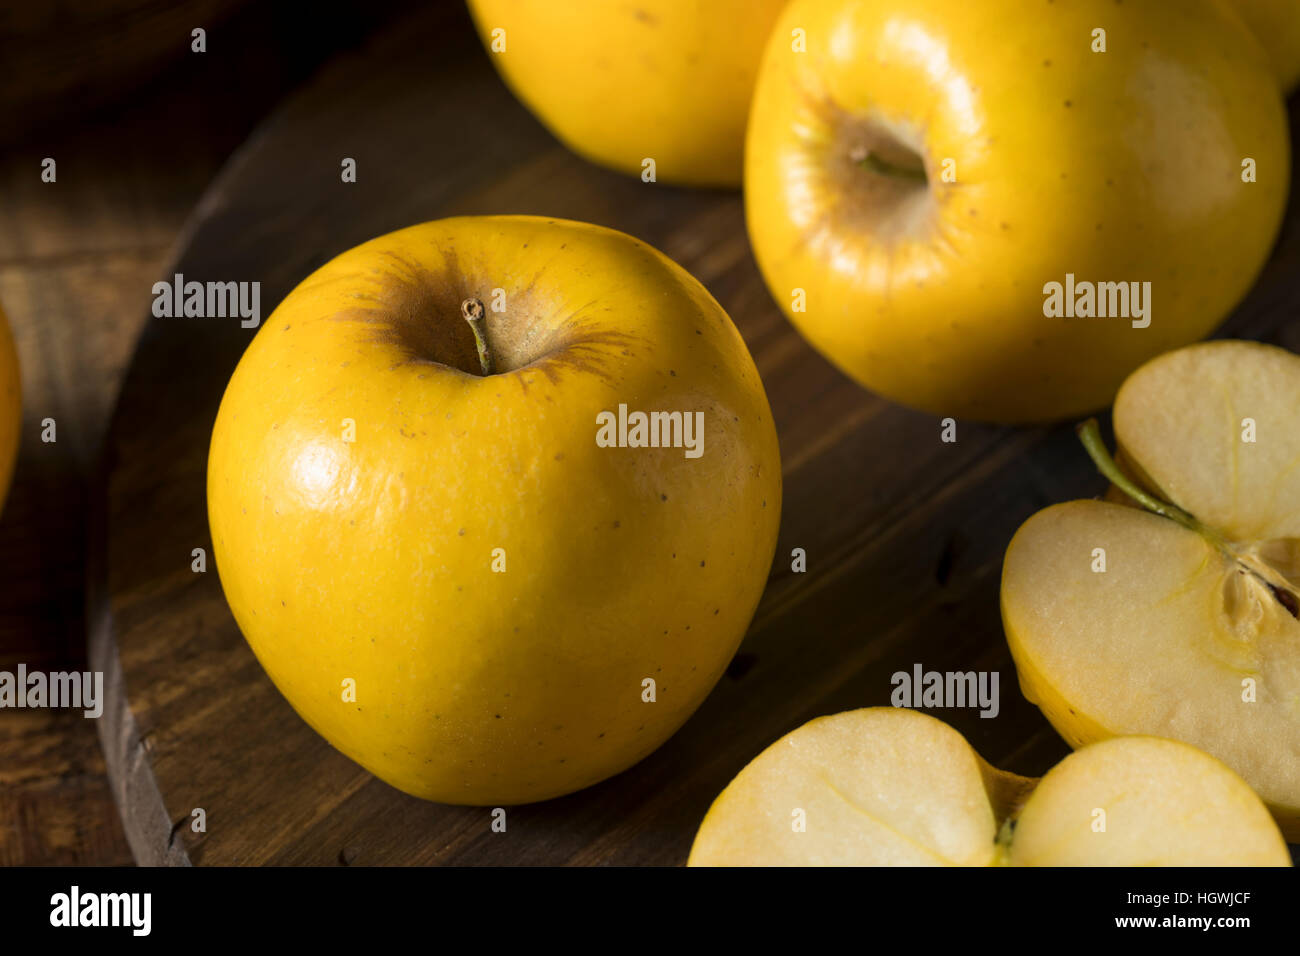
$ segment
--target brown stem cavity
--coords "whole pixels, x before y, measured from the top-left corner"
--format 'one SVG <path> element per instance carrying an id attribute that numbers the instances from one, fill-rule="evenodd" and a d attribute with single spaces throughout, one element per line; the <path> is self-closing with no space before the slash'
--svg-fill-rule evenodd
<path id="1" fill-rule="evenodd" d="M 885 118 L 856 115 L 824 100 L 811 103 L 810 115 L 823 132 L 829 153 L 823 162 L 815 165 L 813 189 L 837 197 L 824 214 L 829 218 L 823 225 L 836 235 L 869 237 L 872 242 L 888 244 L 928 238 L 937 230 L 938 212 L 935 184 L 931 180 L 919 132 L 889 123 Z"/>

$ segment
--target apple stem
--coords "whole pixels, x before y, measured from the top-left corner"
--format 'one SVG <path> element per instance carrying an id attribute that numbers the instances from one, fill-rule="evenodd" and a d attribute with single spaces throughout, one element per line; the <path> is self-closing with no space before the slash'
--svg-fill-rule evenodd
<path id="1" fill-rule="evenodd" d="M 1146 493 L 1122 472 L 1106 448 L 1101 436 L 1097 420 L 1092 418 L 1078 426 L 1076 430 L 1086 450 L 1103 475 L 1128 496 L 1148 510 L 1168 518 L 1201 535 L 1225 555 L 1269 589 L 1273 596 L 1293 618 L 1300 619 L 1300 599 L 1289 586 L 1278 584 L 1242 558 L 1217 531 L 1199 522 L 1194 516 L 1180 508 Z"/>
<path id="2" fill-rule="evenodd" d="M 474 334 L 478 356 L 483 376 L 487 377 L 493 375 L 493 362 L 486 336 L 485 309 L 482 302 L 477 298 L 472 297 L 464 300 L 461 307 L 463 316 L 469 324 Z"/>
<path id="3" fill-rule="evenodd" d="M 923 167 L 914 167 L 898 165 L 883 158 L 873 151 L 868 151 L 865 157 L 858 161 L 859 165 L 879 174 L 898 178 L 909 179 L 924 183 L 928 181 L 926 173 Z"/>
<path id="4" fill-rule="evenodd" d="M 1076 428 L 1076 432 L 1090 457 L 1101 473 L 1129 497 L 1149 511 L 1170 519 L 1208 539 L 1226 554 L 1236 557 L 1222 536 L 1212 529 L 1204 525 L 1189 513 L 1144 491 L 1122 472 L 1106 447 L 1096 418 L 1091 418 Z"/>

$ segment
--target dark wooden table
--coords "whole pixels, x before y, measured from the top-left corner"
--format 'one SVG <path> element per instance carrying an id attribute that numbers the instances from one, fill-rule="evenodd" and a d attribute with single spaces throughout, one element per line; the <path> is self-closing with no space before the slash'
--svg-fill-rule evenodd
<path id="1" fill-rule="evenodd" d="M 357 9 L 337 24 L 311 28 L 288 0 L 178 0 L 164 5 L 144 0 L 56 0 L 0 13 L 0 117 L 0 298 L 17 342 L 23 375 L 23 434 L 13 486 L 0 521 L 0 669 L 79 670 L 86 668 L 86 524 L 88 503 L 101 495 L 90 485 L 117 392 L 149 312 L 151 287 L 162 272 L 187 216 L 230 154 L 283 94 L 304 80 L 320 61 L 363 40 L 376 23 L 400 13 L 405 0 Z M 0 710 L 0 864 L 126 864 L 133 860 L 109 788 L 95 724 L 65 710 Z M 209 28 L 209 52 L 201 57 L 189 51 L 189 30 L 201 23 Z M 47 155 L 58 160 L 58 183 L 42 183 L 39 164 Z M 41 422 L 48 417 L 57 421 L 57 443 L 41 442 Z"/>
<path id="2" fill-rule="evenodd" d="M 47 127 L 0 151 L 0 297 L 15 336 L 23 378 L 23 429 L 14 482 L 0 522 L 0 669 L 78 670 L 85 669 L 86 518 L 90 480 L 119 386 L 148 313 L 149 292 L 187 215 L 232 148 L 247 135 L 251 115 L 235 88 L 226 99 L 208 96 L 206 84 L 168 73 L 168 84 L 108 113 Z M 0 864 L 124 864 L 132 859 L 108 787 L 95 725 L 76 713 L 54 710 L 0 710 Z M 159 156 L 152 141 L 159 126 L 186 123 L 196 108 L 209 118 L 203 136 L 190 138 L 180 156 Z M 41 183 L 40 161 L 47 155 L 58 160 L 58 183 Z M 57 442 L 41 442 L 41 421 L 49 417 L 57 421 Z"/>
<path id="3" fill-rule="evenodd" d="M 111 709 L 100 724 L 108 768 L 135 858 L 143 863 L 264 864 L 681 864 L 709 802 L 745 763 L 779 736 L 814 716 L 889 701 L 892 673 L 913 668 L 1000 671 L 1002 713 L 987 721 L 972 710 L 941 712 L 991 763 L 1024 774 L 1042 774 L 1068 749 L 1017 689 L 998 614 L 998 584 L 1003 550 L 1021 521 L 1048 503 L 1100 493 L 1104 488 L 1069 427 L 1014 429 L 961 423 L 956 444 L 943 443 L 938 420 L 885 403 L 840 376 L 795 334 L 765 291 L 746 240 L 740 196 L 648 184 L 587 165 L 557 144 L 505 91 L 460 13 L 416 13 L 353 56 L 322 71 L 256 132 L 208 190 L 177 258 L 162 271 L 205 279 L 260 281 L 266 311 L 321 262 L 372 236 L 426 219 L 470 213 L 532 213 L 586 220 L 624 230 L 655 245 L 699 277 L 737 322 L 763 376 L 781 439 L 786 493 L 777 559 L 756 618 L 728 674 L 685 728 L 645 761 L 610 781 L 568 797 L 512 810 L 507 834 L 492 834 L 488 810 L 429 804 L 401 794 L 338 754 L 299 719 L 261 671 L 228 612 L 215 571 L 191 572 L 191 548 L 210 548 L 204 499 L 207 441 L 224 385 L 251 336 L 234 321 L 151 320 L 127 376 L 103 461 L 103 506 L 92 556 L 91 659 L 111 674 Z M 1293 201 L 1284 234 L 1260 282 L 1223 331 L 1300 349 L 1297 208 Z M 357 158 L 358 183 L 341 184 L 338 165 L 344 156 Z M 808 552 L 808 573 L 791 573 L 788 555 L 796 546 Z M 206 813 L 206 833 L 188 827 L 195 808 Z"/>

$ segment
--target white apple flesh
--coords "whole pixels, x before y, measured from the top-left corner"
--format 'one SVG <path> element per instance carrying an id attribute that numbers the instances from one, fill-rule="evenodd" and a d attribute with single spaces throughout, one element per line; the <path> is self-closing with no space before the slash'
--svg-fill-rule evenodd
<path id="1" fill-rule="evenodd" d="M 1300 516 L 1300 358 L 1281 349 L 1245 342 L 1217 342 L 1189 347 L 1154 360 L 1133 374 L 1120 391 L 1113 414 L 1120 458 L 1145 491 L 1189 518 L 1190 525 L 1129 505 L 1103 501 L 1076 501 L 1048 508 L 1026 521 L 1007 550 L 1002 583 L 1003 618 L 1024 691 L 1074 746 L 1115 735 L 1150 734 L 1184 740 L 1218 757 L 1242 775 L 1273 809 L 1287 834 L 1295 835 L 1300 805 L 1300 621 L 1296 620 Z"/>
<path id="2" fill-rule="evenodd" d="M 744 768 L 713 804 L 697 835 L 689 859 L 690 866 L 935 865 L 1290 865 L 1285 843 L 1261 801 L 1238 776 L 1214 758 L 1180 742 L 1142 737 L 1113 739 L 1073 753 L 1037 782 L 996 770 L 981 759 L 958 732 L 936 719 L 914 711 L 881 707 L 852 711 L 814 720 L 780 739 Z"/>

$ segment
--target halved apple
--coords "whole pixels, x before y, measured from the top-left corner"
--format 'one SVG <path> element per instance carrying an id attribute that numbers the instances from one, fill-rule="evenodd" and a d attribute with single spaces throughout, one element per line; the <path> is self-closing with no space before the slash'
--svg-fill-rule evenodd
<path id="1" fill-rule="evenodd" d="M 1039 781 L 999 771 L 984 762 L 956 730 L 932 717 L 910 710 L 876 707 L 815 719 L 777 741 L 741 771 L 710 808 L 693 844 L 688 865 L 1112 865 L 1290 865 L 1287 847 L 1262 802 L 1234 772 L 1215 759 L 1183 743 L 1150 737 L 1116 738 L 1072 753 Z"/>
<path id="2" fill-rule="evenodd" d="M 1037 512 L 1016 533 L 1005 556 L 1001 593 L 1003 622 L 1023 690 L 1073 747 L 1115 735 L 1149 734 L 1183 740 L 1214 755 L 1238 772 L 1264 799 L 1291 840 L 1300 837 L 1300 509 L 1300 357 L 1279 348 L 1249 342 L 1219 341 L 1184 348 L 1153 360 L 1132 373 L 1117 396 L 1113 418 L 1122 469 L 1114 466 L 1094 430 L 1086 435 L 1090 451 L 1113 483 L 1110 501 L 1073 501 Z M 1129 502 L 1115 503 L 1118 490 Z"/>

